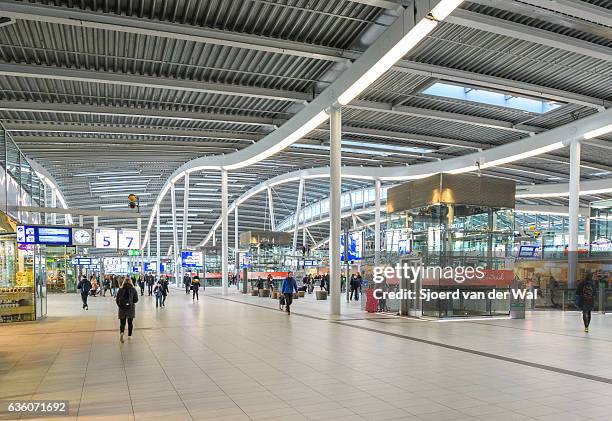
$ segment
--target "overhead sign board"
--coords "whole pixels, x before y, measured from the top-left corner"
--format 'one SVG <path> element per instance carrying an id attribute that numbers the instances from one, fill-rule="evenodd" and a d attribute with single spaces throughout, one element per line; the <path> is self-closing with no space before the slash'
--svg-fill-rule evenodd
<path id="1" fill-rule="evenodd" d="M 95 240 L 96 248 L 113 249 L 117 249 L 118 242 L 117 239 L 117 232 L 115 229 L 105 228 L 100 228 L 96 230 L 96 236 Z"/>
<path id="2" fill-rule="evenodd" d="M 17 241 L 18 243 L 27 244 L 37 244 L 60 245 L 72 245 L 72 228 L 68 227 L 59 227 L 55 226 L 51 227 L 43 226 L 32 226 L 20 225 L 16 227 Z"/>
<path id="3" fill-rule="evenodd" d="M 182 251 L 181 255 L 182 257 L 182 266 L 186 268 L 197 268 L 202 267 L 203 257 L 202 252 L 196 251 Z"/>
<path id="4" fill-rule="evenodd" d="M 135 229 L 121 229 L 118 233 L 118 248 L 121 249 L 127 250 L 140 249 L 140 234 L 139 230 Z"/>

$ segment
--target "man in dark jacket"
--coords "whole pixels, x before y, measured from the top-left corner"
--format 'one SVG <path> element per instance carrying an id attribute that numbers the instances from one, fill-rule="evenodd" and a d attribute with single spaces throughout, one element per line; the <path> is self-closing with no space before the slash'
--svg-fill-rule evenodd
<path id="1" fill-rule="evenodd" d="M 595 294 L 595 285 L 592 280 L 592 275 L 588 272 L 585 279 L 580 282 L 577 287 L 576 294 L 579 298 L 577 301 L 579 302 L 579 306 L 582 311 L 583 315 L 584 331 L 588 333 L 589 331 L 589 326 L 591 319 L 591 312 L 594 306 Z"/>
<path id="2" fill-rule="evenodd" d="M 148 290 L 148 294 L 150 297 L 153 293 L 153 287 L 155 280 L 152 274 L 150 273 L 146 275 L 146 282 Z"/>
<path id="3" fill-rule="evenodd" d="M 191 293 L 190 292 L 191 286 L 191 279 L 188 273 L 185 273 L 184 278 L 183 276 L 183 281 L 186 293 L 187 294 Z"/>
<path id="4" fill-rule="evenodd" d="M 116 303 L 118 307 L 118 317 L 120 321 L 120 340 L 122 344 L 124 341 L 124 334 L 126 322 L 127 320 L 128 328 L 128 339 L 131 339 L 133 328 L 133 320 L 135 317 L 135 305 L 138 301 L 138 293 L 134 287 L 132 281 L 127 276 L 121 288 L 118 291 L 116 297 Z"/>
<path id="5" fill-rule="evenodd" d="M 88 310 L 88 306 L 87 301 L 89 293 L 92 288 L 92 283 L 88 280 L 86 276 L 83 276 L 77 285 L 77 290 L 79 290 L 80 291 L 83 304 L 82 308 Z"/>

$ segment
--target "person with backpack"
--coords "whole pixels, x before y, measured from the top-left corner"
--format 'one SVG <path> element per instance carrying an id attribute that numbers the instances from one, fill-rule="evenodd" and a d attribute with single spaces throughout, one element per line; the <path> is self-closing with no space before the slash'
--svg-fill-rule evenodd
<path id="1" fill-rule="evenodd" d="M 138 293 L 129 277 L 126 277 L 120 289 L 118 290 L 116 298 L 116 303 L 118 307 L 118 317 L 120 321 L 120 342 L 124 344 L 124 334 L 126 322 L 127 320 L 128 330 L 128 339 L 131 339 L 133 328 L 133 320 L 135 317 L 135 305 L 138 301 Z"/>
<path id="2" fill-rule="evenodd" d="M 90 290 L 92 289 L 92 285 L 90 281 L 88 280 L 86 276 L 83 276 L 77 285 L 77 290 L 80 290 L 83 305 L 82 306 L 83 309 L 88 310 L 88 305 L 87 301 Z"/>
<path id="3" fill-rule="evenodd" d="M 595 298 L 595 285 L 593 282 L 591 273 L 587 273 L 584 280 L 579 283 L 576 290 L 576 304 L 582 311 L 584 327 L 584 331 L 588 333 L 589 331 L 589 326 L 591 319 L 591 313 L 594 306 Z"/>
<path id="4" fill-rule="evenodd" d="M 290 307 L 292 303 L 293 299 L 293 293 L 298 291 L 298 287 L 295 279 L 293 276 L 293 272 L 289 272 L 287 278 L 283 281 L 282 288 L 281 292 L 283 293 L 285 304 L 287 314 L 290 314 Z"/>
<path id="5" fill-rule="evenodd" d="M 153 290 L 153 293 L 156 299 L 156 308 L 161 307 L 163 307 L 162 301 L 163 299 L 163 287 L 161 281 L 157 281 Z"/>
<path id="6" fill-rule="evenodd" d="M 198 275 L 196 274 L 191 281 L 191 288 L 193 292 L 192 300 L 194 300 L 197 298 L 198 302 L 199 300 L 199 293 L 200 281 Z"/>

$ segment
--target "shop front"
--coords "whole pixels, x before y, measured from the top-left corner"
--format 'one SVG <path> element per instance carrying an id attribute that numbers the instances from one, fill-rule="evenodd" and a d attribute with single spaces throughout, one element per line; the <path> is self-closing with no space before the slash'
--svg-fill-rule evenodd
<path id="1" fill-rule="evenodd" d="M 512 256 L 514 229 L 514 206 L 515 184 L 509 181 L 469 175 L 438 174 L 434 176 L 400 185 L 388 190 L 387 208 L 388 220 L 388 239 L 399 257 L 393 264 L 403 268 L 382 287 L 388 291 L 397 291 L 396 300 L 387 300 L 384 307 L 396 309 L 400 314 L 421 317 L 467 317 L 508 315 L 510 311 L 510 299 L 496 299 L 496 291 L 509 291 L 514 275 L 514 260 Z M 415 272 L 405 271 L 404 267 L 419 269 Z M 479 300 L 471 297 L 486 297 Z"/>

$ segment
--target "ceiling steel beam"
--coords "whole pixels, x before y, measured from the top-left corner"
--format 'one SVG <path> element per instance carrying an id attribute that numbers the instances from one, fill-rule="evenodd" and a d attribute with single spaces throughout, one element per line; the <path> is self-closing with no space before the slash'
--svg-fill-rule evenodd
<path id="1" fill-rule="evenodd" d="M 528 83 L 521 81 L 513 80 L 466 71 L 441 66 L 410 61 L 399 61 L 392 69 L 399 72 L 421 75 L 443 80 L 515 93 L 545 99 L 576 104 L 599 109 L 612 107 L 612 102 L 603 99 L 557 89 Z"/>
<path id="2" fill-rule="evenodd" d="M 585 41 L 572 37 L 537 28 L 482 14 L 461 9 L 458 9 L 446 19 L 449 23 L 510 37 L 582 55 L 606 61 L 612 61 L 612 48 Z"/>
<path id="3" fill-rule="evenodd" d="M 565 15 L 574 16 L 587 21 L 594 22 L 600 25 L 612 27 L 612 11 L 603 7 L 600 7 L 593 4 L 589 4 L 578 0 L 520 0 L 524 3 L 554 11 Z"/>
<path id="4" fill-rule="evenodd" d="M 309 101 L 313 98 L 311 94 L 300 92 L 226 84 L 214 83 L 192 80 L 186 80 L 130 74 L 85 70 L 42 66 L 26 64 L 0 63 L 0 75 L 18 77 L 52 80 L 75 81 L 89 83 L 95 83 L 125 86 L 195 92 L 224 95 L 250 97 L 304 103 Z"/>
<path id="5" fill-rule="evenodd" d="M 34 207 L 32 206 L 9 206 L 9 209 L 18 211 L 47 213 L 68 214 L 75 216 L 81 215 L 86 216 L 92 216 L 111 217 L 135 219 L 143 217 L 142 213 L 136 211 L 132 212 L 124 211 L 125 212 L 117 211 L 102 211 L 71 208 Z"/>
<path id="6" fill-rule="evenodd" d="M 196 121 L 207 122 L 223 122 L 250 125 L 263 126 L 270 126 L 274 127 L 282 124 L 285 120 L 279 120 L 263 117 L 243 116 L 231 114 L 198 112 L 167 110 L 154 108 L 115 107 L 81 104 L 57 103 L 50 103 L 23 101 L 2 101 L 0 104 L 0 111 L 41 113 L 70 114 L 103 116 L 124 117 L 154 118 L 159 119 Z"/>
<path id="7" fill-rule="evenodd" d="M 140 136 L 165 136 L 195 138 L 202 138 L 257 141 L 265 136 L 263 134 L 228 132 L 221 131 L 182 129 L 157 127 L 108 126 L 67 124 L 55 123 L 32 123 L 8 122 L 3 124 L 8 132 L 35 132 L 58 133 L 86 133 L 109 134 L 142 135 Z"/>
<path id="8" fill-rule="evenodd" d="M 261 51 L 337 62 L 347 62 L 339 49 L 249 34 L 193 26 L 120 15 L 111 13 L 107 14 L 74 8 L 49 6 L 8 0 L 0 1 L 0 14 L 10 18 L 65 25 L 105 30 L 158 37 Z"/>
<path id="9" fill-rule="evenodd" d="M 402 6 L 402 2 L 397 0 L 348 0 L 351 2 L 356 3 L 363 4 L 376 7 L 386 9 L 393 10 L 397 9 Z"/>
<path id="10" fill-rule="evenodd" d="M 367 111 L 391 113 L 392 114 L 426 118 L 452 122 L 469 124 L 491 128 L 502 129 L 522 133 L 538 133 L 546 130 L 534 126 L 522 125 L 520 124 L 516 125 L 511 122 L 493 119 L 428 109 L 406 106 L 393 106 L 392 104 L 367 101 L 354 101 L 348 106 L 350 108 Z"/>

